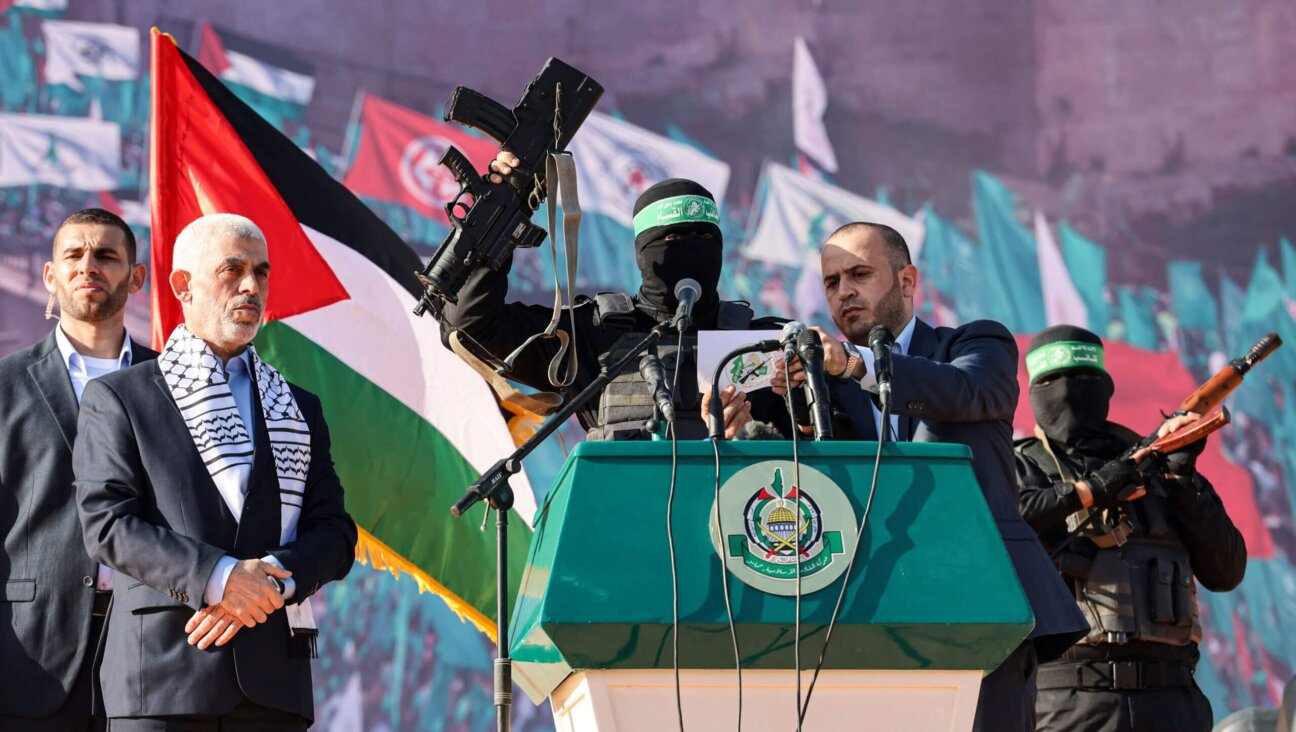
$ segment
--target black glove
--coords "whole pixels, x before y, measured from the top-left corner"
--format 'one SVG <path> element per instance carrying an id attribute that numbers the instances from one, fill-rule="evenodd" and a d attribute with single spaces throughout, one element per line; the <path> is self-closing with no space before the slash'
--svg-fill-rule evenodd
<path id="1" fill-rule="evenodd" d="M 1105 508 L 1116 505 L 1121 493 L 1127 488 L 1142 484 L 1143 478 L 1131 461 L 1122 458 L 1118 458 L 1105 464 L 1086 478 L 1092 494 L 1095 507 Z"/>
<path id="2" fill-rule="evenodd" d="M 1164 461 L 1166 471 L 1178 476 L 1192 476 L 1195 472 L 1195 465 L 1197 457 L 1203 452 L 1206 444 L 1206 437 L 1176 451 L 1166 454 Z"/>

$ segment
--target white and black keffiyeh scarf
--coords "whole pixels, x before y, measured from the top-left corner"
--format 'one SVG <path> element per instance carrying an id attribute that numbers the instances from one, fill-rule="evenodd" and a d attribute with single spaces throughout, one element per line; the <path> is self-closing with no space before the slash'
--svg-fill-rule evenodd
<path id="1" fill-rule="evenodd" d="M 170 392 L 177 405 L 203 462 L 235 520 L 240 520 L 254 457 L 254 446 L 230 389 L 226 369 L 206 343 L 181 324 L 173 331 L 157 361 Z M 279 490 L 281 545 L 293 542 L 303 505 L 311 457 L 309 427 L 284 377 L 274 368 L 260 359 L 252 345 L 248 345 L 249 360 L 274 458 Z M 314 649 L 315 626 L 308 599 L 285 607 L 295 640 L 299 635 Z"/>

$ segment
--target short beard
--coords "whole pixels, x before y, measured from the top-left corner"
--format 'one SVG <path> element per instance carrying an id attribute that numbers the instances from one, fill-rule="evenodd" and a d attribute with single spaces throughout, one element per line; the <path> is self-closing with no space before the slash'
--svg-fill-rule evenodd
<path id="1" fill-rule="evenodd" d="M 81 322 L 100 322 L 114 317 L 123 310 L 129 294 L 130 278 L 126 277 L 116 288 L 107 290 L 108 297 L 103 302 L 89 301 L 79 301 L 61 284 L 56 287 L 61 313 Z"/>
<path id="2" fill-rule="evenodd" d="M 892 330 L 893 337 L 898 335 L 898 330 L 904 327 L 905 323 L 901 322 L 904 316 L 904 302 L 902 288 L 897 276 L 895 284 L 876 305 L 869 320 L 857 320 L 852 323 L 838 322 L 836 315 L 833 320 L 848 340 L 857 345 L 865 345 L 871 330 L 879 324 L 885 325 Z"/>

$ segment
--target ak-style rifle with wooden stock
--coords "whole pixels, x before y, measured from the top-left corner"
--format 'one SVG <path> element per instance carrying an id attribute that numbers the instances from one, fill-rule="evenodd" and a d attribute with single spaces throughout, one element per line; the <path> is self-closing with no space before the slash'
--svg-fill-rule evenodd
<path id="1" fill-rule="evenodd" d="M 1161 437 L 1154 432 L 1129 449 L 1123 458 L 1132 461 L 1148 481 L 1163 475 L 1165 456 L 1199 442 L 1231 421 L 1229 411 L 1223 404 L 1224 400 L 1240 386 L 1251 369 L 1273 353 L 1284 343 L 1276 333 L 1269 333 L 1258 341 L 1246 354 L 1233 360 L 1190 394 L 1168 418 L 1194 413 L 1202 417 Z M 1087 517 L 1066 536 L 1050 553 L 1054 558 L 1061 553 L 1074 539 L 1086 532 L 1093 523 L 1106 513 L 1102 509 L 1091 508 Z M 1134 501 L 1146 495 L 1146 489 L 1141 486 L 1121 496 L 1122 501 Z"/>
<path id="2" fill-rule="evenodd" d="M 1139 442 L 1126 456 L 1142 466 L 1146 463 L 1200 441 L 1230 422 L 1231 417 L 1223 402 L 1242 382 L 1251 369 L 1273 353 L 1284 343 L 1276 333 L 1269 333 L 1258 341 L 1246 354 L 1233 360 L 1190 394 L 1169 417 L 1194 413 L 1202 417 L 1179 429 L 1160 437 L 1154 432 Z"/>

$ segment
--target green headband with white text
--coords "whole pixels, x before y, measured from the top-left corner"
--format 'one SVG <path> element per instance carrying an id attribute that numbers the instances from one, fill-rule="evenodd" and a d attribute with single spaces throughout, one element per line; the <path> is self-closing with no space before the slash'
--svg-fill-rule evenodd
<path id="1" fill-rule="evenodd" d="M 709 197 L 697 195 L 681 195 L 662 199 L 647 206 L 634 216 L 633 223 L 634 233 L 636 237 L 643 232 L 656 227 L 693 223 L 705 223 L 720 226 L 717 203 Z"/>
<path id="2" fill-rule="evenodd" d="M 1090 368 L 1106 372 L 1104 350 L 1102 345 L 1080 341 L 1058 341 L 1038 347 L 1026 354 L 1026 364 L 1029 380 L 1032 382 L 1039 376 L 1052 371 L 1075 368 Z"/>

